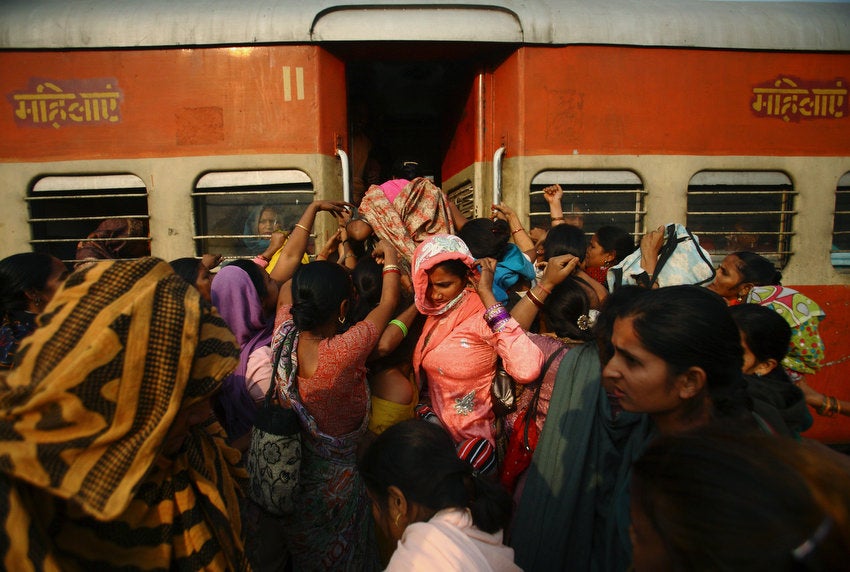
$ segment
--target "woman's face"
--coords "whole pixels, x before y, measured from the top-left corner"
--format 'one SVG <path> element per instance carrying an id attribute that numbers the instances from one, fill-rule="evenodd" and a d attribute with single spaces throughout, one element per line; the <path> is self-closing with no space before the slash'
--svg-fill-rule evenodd
<path id="1" fill-rule="evenodd" d="M 276 212 L 272 209 L 268 208 L 262 211 L 258 220 L 258 234 L 265 235 L 271 235 L 276 229 L 278 224 Z"/>
<path id="2" fill-rule="evenodd" d="M 461 277 L 447 271 L 442 265 L 439 265 L 427 272 L 429 283 L 427 288 L 426 295 L 433 303 L 439 305 L 451 301 L 463 291 L 467 283 L 466 277 Z"/>
<path id="3" fill-rule="evenodd" d="M 707 287 L 712 291 L 729 300 L 736 299 L 741 292 L 741 285 L 743 281 L 743 277 L 739 269 L 741 263 L 740 259 L 735 255 L 731 254 L 726 256 L 718 267 L 714 281 Z"/>
<path id="4" fill-rule="evenodd" d="M 207 267 L 200 263 L 197 275 L 195 285 L 204 300 L 211 303 L 211 293 L 212 275 Z"/>
<path id="5" fill-rule="evenodd" d="M 603 370 L 602 375 L 606 385 L 618 400 L 623 409 L 627 411 L 651 414 L 659 414 L 671 412 L 679 408 L 682 404 L 676 377 L 671 374 L 668 364 L 660 357 L 646 349 L 633 328 L 633 317 L 619 318 L 615 321 L 611 342 L 614 348 L 614 354 Z"/>
<path id="6" fill-rule="evenodd" d="M 593 235 L 586 249 L 585 263 L 585 267 L 601 267 L 605 266 L 612 261 L 614 257 L 613 253 L 606 251 L 599 242 L 597 236 Z"/>

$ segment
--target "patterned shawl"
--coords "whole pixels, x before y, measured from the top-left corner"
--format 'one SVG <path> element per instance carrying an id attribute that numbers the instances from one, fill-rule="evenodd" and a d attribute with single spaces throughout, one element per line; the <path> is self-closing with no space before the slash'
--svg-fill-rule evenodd
<path id="1" fill-rule="evenodd" d="M 219 399 L 225 414 L 225 428 L 231 439 L 237 438 L 249 431 L 254 423 L 257 408 L 247 389 L 246 378 L 248 362 L 251 353 L 263 346 L 270 346 L 273 332 L 274 319 L 264 316 L 262 303 L 256 289 L 247 273 L 237 266 L 224 266 L 216 275 L 211 288 L 212 303 L 216 307 L 235 336 L 241 348 L 239 364 L 234 372 L 223 381 Z"/>
<path id="2" fill-rule="evenodd" d="M 119 218 L 111 218 L 103 221 L 96 230 L 89 234 L 87 239 L 78 243 L 76 251 L 77 268 L 93 260 L 124 259 L 129 259 L 149 256 L 150 250 L 149 240 L 138 240 L 148 237 L 148 228 L 147 221 L 141 219 Z"/>
<path id="3" fill-rule="evenodd" d="M 388 200 L 383 189 L 377 185 L 372 185 L 365 194 L 359 208 L 359 212 L 370 225 L 377 236 L 390 241 L 408 265 L 411 261 L 416 245 L 433 234 L 454 233 L 454 227 L 446 198 L 442 191 L 427 179 L 420 177 L 413 180 L 398 194 L 391 204 Z"/>
<path id="4" fill-rule="evenodd" d="M 778 285 L 752 287 L 747 298 L 747 303 L 755 303 L 771 308 L 784 318 L 791 328 L 792 335 L 788 353 L 781 363 L 786 368 L 799 373 L 817 373 L 824 358 L 825 351 L 823 342 L 819 335 L 818 326 L 825 313 L 814 301 L 794 289 Z"/>
<path id="5" fill-rule="evenodd" d="M 175 275 L 167 263 L 150 257 L 132 261 L 101 262 L 72 274 L 39 318 L 40 327 L 20 347 L 18 364 L 10 373 L 0 394 L 0 553 L 4 568 L 59 569 L 248 569 L 240 540 L 239 489 L 234 478 L 244 476 L 235 468 L 239 454 L 224 444 L 224 433 L 214 418 L 192 419 L 185 411 L 193 404 L 202 407 L 237 363 L 238 347 L 220 316 L 202 305 L 199 293 Z M 185 435 L 178 452 L 167 456 L 161 452 L 167 439 Z"/>

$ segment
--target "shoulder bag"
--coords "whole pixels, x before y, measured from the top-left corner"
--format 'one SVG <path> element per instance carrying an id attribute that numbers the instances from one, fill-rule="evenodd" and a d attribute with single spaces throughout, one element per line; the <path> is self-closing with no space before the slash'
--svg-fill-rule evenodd
<path id="1" fill-rule="evenodd" d="M 301 457 L 301 428 L 297 413 L 293 409 L 280 405 L 275 395 L 278 383 L 277 366 L 285 344 L 281 343 L 275 355 L 273 377 L 262 406 L 257 413 L 251 439 L 246 467 L 249 477 L 248 496 L 267 511 L 278 516 L 292 512 L 295 493 L 299 478 Z"/>

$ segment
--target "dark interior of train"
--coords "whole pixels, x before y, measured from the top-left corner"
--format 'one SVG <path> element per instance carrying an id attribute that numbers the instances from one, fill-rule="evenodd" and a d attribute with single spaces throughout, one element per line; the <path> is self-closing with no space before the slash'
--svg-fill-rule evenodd
<path id="1" fill-rule="evenodd" d="M 347 63 L 349 127 L 353 169 L 357 167 L 358 154 L 366 147 L 370 149 L 364 168 L 364 178 L 368 184 L 380 183 L 392 177 L 394 165 L 413 160 L 419 164 L 419 175 L 432 177 L 438 186 L 443 182 L 440 169 L 479 71 L 495 64 L 505 56 L 506 48 L 483 45 L 474 46 L 451 44 L 385 44 L 342 46 L 335 50 Z M 473 133 L 461 135 L 473 137 Z"/>

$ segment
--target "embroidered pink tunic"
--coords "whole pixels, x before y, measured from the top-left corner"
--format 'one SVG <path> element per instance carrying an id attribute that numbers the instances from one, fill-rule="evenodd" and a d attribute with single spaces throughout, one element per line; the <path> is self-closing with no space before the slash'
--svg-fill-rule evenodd
<path id="1" fill-rule="evenodd" d="M 427 383 L 432 408 L 457 443 L 473 437 L 482 437 L 494 444 L 493 424 L 495 419 L 492 409 L 490 389 L 495 370 L 497 354 L 502 357 L 505 369 L 520 384 L 534 381 L 542 366 L 543 354 L 513 318 L 502 331 L 493 334 L 483 317 L 485 308 L 475 292 L 468 290 L 459 305 L 444 314 L 428 316 L 413 357 L 413 363 L 419 387 Z"/>

